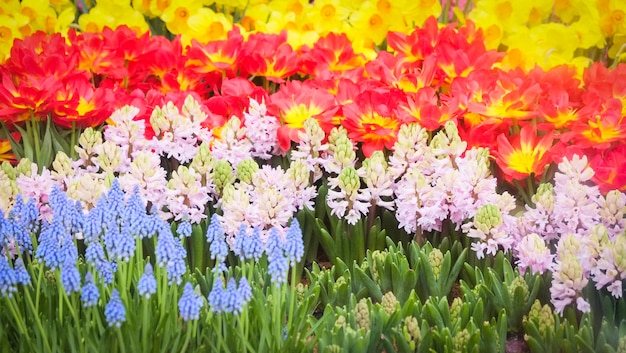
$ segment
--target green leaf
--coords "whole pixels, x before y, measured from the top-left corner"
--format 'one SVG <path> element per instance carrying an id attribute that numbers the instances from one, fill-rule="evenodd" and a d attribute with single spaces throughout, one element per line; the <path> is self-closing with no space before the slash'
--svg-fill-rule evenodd
<path id="1" fill-rule="evenodd" d="M 376 301 L 381 301 L 383 294 L 380 288 L 360 267 L 356 266 L 355 265 L 354 272 L 357 278 L 368 290 L 371 295 Z"/>
<path id="2" fill-rule="evenodd" d="M 15 128 L 20 132 L 23 149 L 22 158 L 28 158 L 31 162 L 35 161 L 33 146 L 33 142 L 31 136 L 21 127 L 15 124 Z"/>

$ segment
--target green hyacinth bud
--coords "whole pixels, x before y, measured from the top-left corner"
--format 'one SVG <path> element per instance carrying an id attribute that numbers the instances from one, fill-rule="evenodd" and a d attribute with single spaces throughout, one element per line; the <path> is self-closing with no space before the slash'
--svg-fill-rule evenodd
<path id="1" fill-rule="evenodd" d="M 16 177 L 20 175 L 24 175 L 28 177 L 30 177 L 32 173 L 32 165 L 33 163 L 27 158 L 22 158 L 19 162 L 17 166 L 15 168 L 16 173 Z"/>
<path id="2" fill-rule="evenodd" d="M 323 129 L 321 128 L 317 119 L 311 117 L 304 120 L 303 127 L 307 136 L 309 136 L 310 142 L 311 140 L 311 145 L 317 145 L 321 144 L 325 136 Z"/>
<path id="3" fill-rule="evenodd" d="M 236 168 L 237 176 L 241 182 L 248 184 L 252 184 L 252 181 L 256 173 L 259 169 L 258 163 L 251 158 L 246 158 L 238 164 Z"/>
<path id="4" fill-rule="evenodd" d="M 15 168 L 12 166 L 10 162 L 6 161 L 4 162 L 3 162 L 1 166 L 2 170 L 10 180 L 15 180 L 17 176 L 17 174 Z"/>
<path id="5" fill-rule="evenodd" d="M 103 141 L 102 133 L 90 127 L 83 131 L 78 140 L 78 145 L 73 148 L 78 154 L 81 159 L 88 161 L 90 156 L 94 155 L 94 147 L 101 145 Z"/>
<path id="6" fill-rule="evenodd" d="M 352 141 L 349 138 L 345 129 L 341 130 L 336 130 L 341 132 L 334 136 L 335 139 L 331 142 L 330 137 L 329 138 L 329 150 L 333 155 L 334 162 L 342 168 L 344 168 L 352 164 L 356 157 L 356 155 Z M 332 131 L 330 136 L 333 136 Z"/>
<path id="7" fill-rule="evenodd" d="M 161 135 L 161 131 L 167 131 L 171 128 L 171 124 L 166 116 L 166 112 L 163 110 L 168 108 L 164 107 L 164 109 L 156 105 L 151 114 L 150 119 L 150 123 L 156 135 Z M 172 102 L 167 102 L 170 103 Z"/>
<path id="8" fill-rule="evenodd" d="M 418 321 L 414 316 L 409 316 L 404 319 L 403 326 L 403 336 L 408 343 L 412 351 L 415 351 L 421 337 L 420 329 Z"/>
<path id="9" fill-rule="evenodd" d="M 618 190 L 612 190 L 607 193 L 605 200 L 605 207 L 611 214 L 621 218 L 626 212 L 626 207 L 623 202 L 622 193 Z"/>
<path id="10" fill-rule="evenodd" d="M 335 327 L 338 328 L 345 327 L 346 323 L 346 319 L 345 316 L 341 315 L 339 315 L 336 320 L 335 323 Z"/>
<path id="11" fill-rule="evenodd" d="M 328 346 L 327 346 L 325 350 L 326 353 L 340 353 L 343 351 L 342 349 L 339 345 L 333 344 Z"/>
<path id="12" fill-rule="evenodd" d="M 296 161 L 292 161 L 287 172 L 289 177 L 294 183 L 298 187 L 304 187 L 309 185 L 310 176 L 310 172 L 307 166 L 303 161 L 299 160 L 294 160 Z"/>
<path id="13" fill-rule="evenodd" d="M 399 303 L 393 292 L 392 293 L 391 291 L 384 294 L 381 301 L 381 305 L 386 313 L 391 316 L 397 309 L 399 305 Z"/>
<path id="14" fill-rule="evenodd" d="M 479 208 L 474 218 L 474 226 L 485 233 L 489 233 L 490 230 L 502 224 L 502 219 L 500 211 L 498 207 L 491 204 L 487 204 Z"/>
<path id="15" fill-rule="evenodd" d="M 524 317 L 524 322 L 531 321 L 535 323 L 538 331 L 542 333 L 547 332 L 554 329 L 555 323 L 554 313 L 551 308 L 547 305 L 542 306 L 539 300 L 535 300 L 529 312 L 527 317 Z"/>
<path id="16" fill-rule="evenodd" d="M 536 193 L 531 198 L 534 203 L 542 205 L 546 210 L 550 211 L 554 210 L 553 209 L 555 198 L 554 189 L 551 183 L 541 183 L 538 187 Z"/>
<path id="17" fill-rule="evenodd" d="M 370 314 L 369 307 L 365 298 L 362 298 L 357 304 L 355 310 L 355 316 L 356 322 L 358 327 L 369 331 L 370 325 Z"/>
<path id="18" fill-rule="evenodd" d="M 373 280 L 378 283 L 379 277 L 379 270 L 381 271 L 384 269 L 378 269 L 377 261 L 378 262 L 379 260 L 381 264 L 384 264 L 387 255 L 386 251 L 374 250 L 371 255 L 372 262 L 371 264 L 373 276 Z"/>
<path id="19" fill-rule="evenodd" d="M 626 273 L 626 232 L 622 232 L 622 233 L 615 237 L 611 249 L 614 259 L 615 266 L 619 273 Z"/>
<path id="20" fill-rule="evenodd" d="M 232 168 L 229 162 L 225 160 L 218 160 L 215 164 L 212 174 L 212 179 L 216 189 L 216 190 L 220 196 L 225 185 L 233 183 L 235 180 L 235 176 Z"/>
<path id="21" fill-rule="evenodd" d="M 358 191 L 361 185 L 360 179 L 355 168 L 351 166 L 348 166 L 343 169 L 339 175 L 338 180 L 338 184 L 341 189 L 345 191 L 347 195 L 351 195 L 353 193 Z"/>
<path id="22" fill-rule="evenodd" d="M 512 299 L 514 298 L 514 293 L 519 289 L 517 288 L 521 288 L 523 295 L 523 299 L 525 303 L 529 296 L 529 289 L 527 284 L 523 277 L 519 276 L 518 275 L 508 286 L 509 297 Z"/>
<path id="23" fill-rule="evenodd" d="M 97 158 L 98 163 L 103 171 L 108 172 L 115 172 L 119 167 L 122 163 L 122 157 L 120 149 L 116 144 L 110 141 L 105 141 L 101 146 L 100 152 Z"/>
<path id="24" fill-rule="evenodd" d="M 455 335 L 453 339 L 453 352 L 462 352 L 466 351 L 467 345 L 471 337 L 469 332 L 467 328 L 466 328 L 461 331 L 458 331 Z"/>
<path id="25" fill-rule="evenodd" d="M 197 171 L 199 173 L 203 175 L 209 174 L 212 170 L 215 163 L 215 159 L 213 158 L 211 153 L 209 144 L 206 142 L 202 142 L 196 151 L 196 154 L 191 162 L 190 167 Z"/>
<path id="26" fill-rule="evenodd" d="M 459 318 L 461 313 L 461 310 L 463 306 L 463 302 L 461 298 L 459 297 L 455 297 L 457 298 L 454 298 L 451 304 L 449 309 L 450 313 L 450 317 L 452 318 L 453 322 Z"/>
<path id="27" fill-rule="evenodd" d="M 428 258 L 429 256 L 429 262 L 431 266 L 435 279 L 438 279 L 441 269 L 441 267 L 443 260 L 443 254 L 439 249 L 435 248 L 429 253 Z"/>
<path id="28" fill-rule="evenodd" d="M 58 151 L 52 164 L 53 169 L 58 175 L 67 176 L 73 176 L 75 173 L 74 169 L 72 165 L 72 161 L 66 153 L 62 151 Z"/>

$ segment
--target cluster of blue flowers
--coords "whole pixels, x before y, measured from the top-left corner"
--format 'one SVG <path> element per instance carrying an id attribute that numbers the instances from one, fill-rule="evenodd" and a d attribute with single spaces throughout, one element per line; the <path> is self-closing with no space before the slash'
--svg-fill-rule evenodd
<path id="1" fill-rule="evenodd" d="M 234 278 L 230 278 L 225 288 L 222 276 L 217 276 L 212 289 L 208 297 L 210 308 L 211 311 L 217 313 L 229 313 L 238 314 L 242 311 L 244 306 L 249 302 L 252 296 L 252 290 L 248 282 L 245 277 L 242 277 L 237 285 L 237 283 Z"/>
<path id="2" fill-rule="evenodd" d="M 16 198 L 14 207 L 6 218 L 0 211 L 0 296 L 12 298 L 19 284 L 27 285 L 31 284 L 31 277 L 22 260 L 22 255 L 31 254 L 45 266 L 60 273 L 60 280 L 66 294 L 80 293 L 80 299 L 84 308 L 96 307 L 102 298 L 101 285 L 108 286 L 113 284 L 118 265 L 135 257 L 137 240 L 156 236 L 155 258 L 157 266 L 166 267 L 169 284 L 181 284 L 183 276 L 186 272 L 186 252 L 181 239 L 191 236 L 193 229 L 189 221 L 183 220 L 177 228 L 177 238 L 172 232 L 169 224 L 161 219 L 154 208 L 148 214 L 136 188 L 127 200 L 116 178 L 110 190 L 99 198 L 94 208 L 85 214 L 79 202 L 69 199 L 65 193 L 55 186 L 48 199 L 52 217 L 42 221 L 32 199 L 25 203 L 20 196 Z M 201 308 L 207 300 L 212 312 L 239 314 L 252 298 L 252 288 L 245 277 L 225 279 L 225 261 L 230 250 L 218 216 L 213 214 L 206 235 L 212 259 L 216 260 L 214 285 L 207 298 L 195 291 L 191 283 L 185 283 L 178 305 L 181 319 L 186 321 L 199 319 Z M 272 229 L 265 245 L 261 237 L 261 229 L 253 228 L 249 235 L 247 226 L 242 225 L 234 244 L 233 251 L 242 261 L 253 260 L 257 263 L 265 252 L 269 262 L 269 273 L 273 282 L 278 286 L 286 282 L 288 269 L 302 258 L 304 251 L 301 232 L 298 222 L 294 218 L 283 240 L 277 228 Z M 120 327 L 126 320 L 126 309 L 117 288 L 113 288 L 105 308 L 105 317 L 109 327 Z M 152 264 L 147 262 L 136 287 L 137 293 L 146 299 L 157 293 L 157 281 L 154 274 Z M 83 237 L 85 245 L 85 259 L 88 269 L 83 280 L 77 265 L 79 258 L 75 240 Z M 33 254 L 32 237 L 39 233 L 38 245 Z"/>

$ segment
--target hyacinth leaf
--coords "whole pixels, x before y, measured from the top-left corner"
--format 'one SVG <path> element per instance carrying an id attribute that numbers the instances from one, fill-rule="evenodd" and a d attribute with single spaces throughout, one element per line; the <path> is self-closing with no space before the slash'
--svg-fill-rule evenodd
<path id="1" fill-rule="evenodd" d="M 444 282 L 440 280 L 440 289 L 441 293 L 446 293 L 445 296 L 449 293 L 453 286 L 456 282 L 468 252 L 465 248 L 456 259 L 450 271 L 451 257 L 451 252 L 446 252 L 444 256 L 444 260 L 442 264 L 440 275 L 440 279 L 445 278 Z"/>
<path id="2" fill-rule="evenodd" d="M 367 289 L 372 298 L 378 301 L 382 299 L 383 294 L 380 287 L 375 283 L 373 279 L 368 276 L 359 266 L 355 266 L 354 273 L 356 277 Z M 387 288 L 384 285 L 383 288 Z"/>
<path id="3" fill-rule="evenodd" d="M 450 326 L 450 319 L 446 322 L 438 305 L 433 300 L 429 300 L 425 302 L 423 312 L 429 323 L 434 326 L 441 330 Z M 449 318 L 449 311 L 448 316 Z"/>
<path id="4" fill-rule="evenodd" d="M 18 160 L 22 158 L 27 158 L 31 161 L 35 161 L 33 146 L 33 142 L 31 136 L 21 127 L 15 124 L 15 127 L 21 135 L 21 139 L 23 147 L 21 153 L 18 154 L 19 151 L 16 149 L 12 150 L 16 153 Z M 10 135 L 9 133 L 9 138 L 14 141 Z"/>
<path id="5" fill-rule="evenodd" d="M 7 137 L 11 145 L 12 152 L 15 154 L 16 158 L 18 161 L 22 158 L 25 157 L 24 153 L 24 149 L 20 143 L 16 141 L 10 133 L 6 133 L 6 137 Z M 0 125 L 3 131 L 8 131 L 8 129 L 4 123 Z M 22 141 L 24 135 L 23 130 L 19 132 L 22 136 Z M 19 126 L 14 126 L 19 129 Z"/>
<path id="6" fill-rule="evenodd" d="M 68 156 L 72 155 L 73 148 L 64 136 L 57 130 L 56 125 L 52 124 L 49 129 L 52 140 L 52 145 L 55 151 L 61 151 L 65 152 Z M 80 135 L 80 131 L 76 131 L 75 134 Z M 68 132 L 69 133 L 73 132 L 70 129 Z"/>
<path id="7" fill-rule="evenodd" d="M 486 319 L 484 309 L 484 303 L 482 299 L 480 299 L 476 301 L 472 315 L 471 315 L 475 322 L 478 324 Z"/>
<path id="8" fill-rule="evenodd" d="M 51 130 L 51 119 L 52 118 L 48 117 L 45 131 L 40 148 L 40 160 L 35 161 L 39 166 L 40 169 L 45 166 L 49 166 L 52 162 L 53 154 Z"/>
<path id="9" fill-rule="evenodd" d="M 319 239 L 323 249 L 328 258 L 334 266 L 336 263 L 338 249 L 335 248 L 335 243 L 332 237 L 328 231 L 325 227 L 320 219 L 317 219 L 317 225 L 320 231 L 319 235 L 321 235 Z"/>

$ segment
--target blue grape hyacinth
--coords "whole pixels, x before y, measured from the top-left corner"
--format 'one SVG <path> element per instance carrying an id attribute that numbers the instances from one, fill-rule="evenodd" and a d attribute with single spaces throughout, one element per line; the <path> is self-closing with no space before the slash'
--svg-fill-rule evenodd
<path id="1" fill-rule="evenodd" d="M 200 310 L 203 304 L 203 298 L 195 293 L 193 287 L 191 283 L 187 282 L 184 287 L 183 293 L 178 303 L 180 315 L 183 321 L 198 320 L 200 315 Z"/>
<path id="2" fill-rule="evenodd" d="M 110 299 L 105 308 L 105 317 L 109 327 L 121 327 L 121 324 L 127 319 L 125 318 L 126 312 L 123 303 L 120 298 L 119 293 L 117 289 L 113 289 Z"/>

